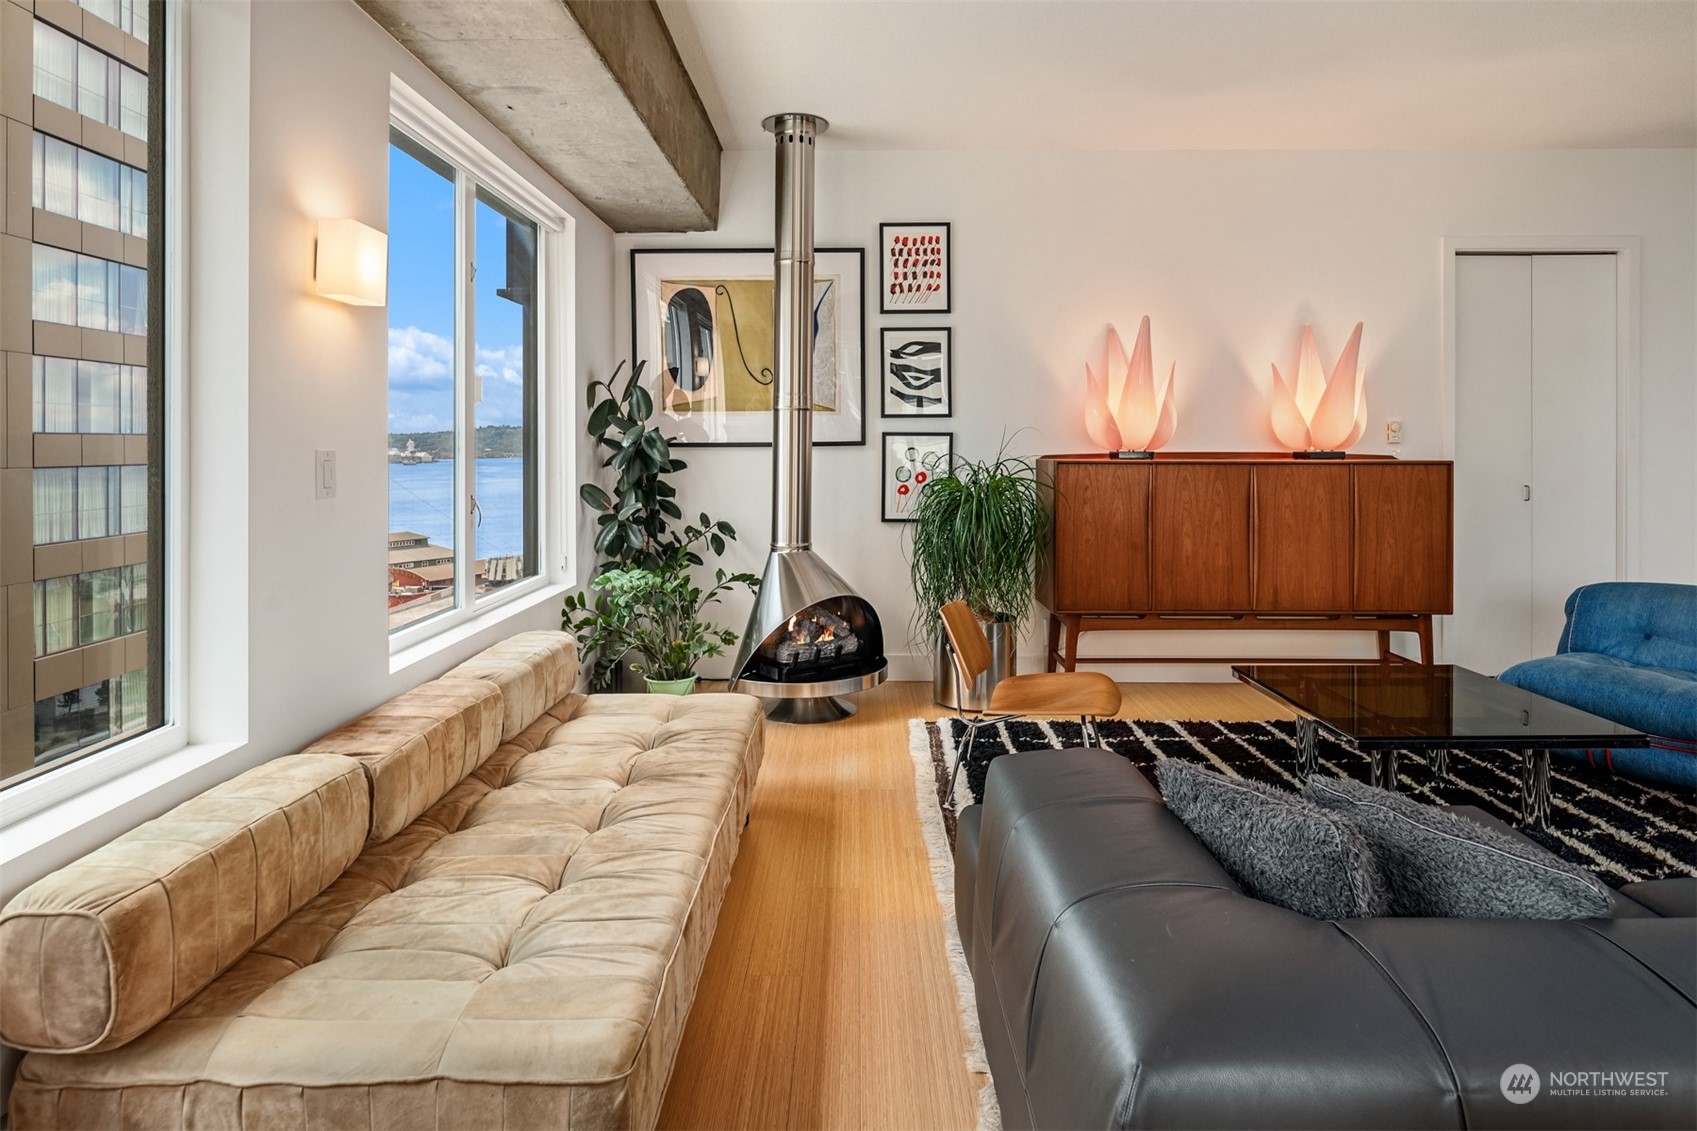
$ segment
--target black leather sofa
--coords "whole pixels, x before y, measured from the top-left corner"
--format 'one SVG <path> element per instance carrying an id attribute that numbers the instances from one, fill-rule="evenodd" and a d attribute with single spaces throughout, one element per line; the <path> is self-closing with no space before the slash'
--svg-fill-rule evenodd
<path id="1" fill-rule="evenodd" d="M 1096 749 L 1005 755 L 991 764 L 984 803 L 961 812 L 956 845 L 956 911 L 1006 1128 L 1697 1128 L 1697 880 L 1628 885 L 1611 919 L 1579 921 L 1384 919 L 1317 921 L 1246 896 L 1162 802 L 1155 788 L 1127 761 Z M 1540 1091 L 1527 1102 L 1509 1102 L 1503 1074 L 1516 1065 L 1537 1071 Z M 1652 1073 L 1620 1085 L 1664 1094 L 1612 1094 L 1614 1081 L 1564 1073 Z"/>

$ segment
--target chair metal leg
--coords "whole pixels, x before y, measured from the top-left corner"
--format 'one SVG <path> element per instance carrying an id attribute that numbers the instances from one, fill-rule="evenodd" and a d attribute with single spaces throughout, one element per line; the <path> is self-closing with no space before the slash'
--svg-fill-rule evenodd
<path id="1" fill-rule="evenodd" d="M 969 758 L 974 746 L 982 720 L 976 719 L 967 722 L 968 732 L 965 744 L 957 753 L 947 792 L 947 802 L 952 809 L 954 803 L 954 794 L 956 781 L 965 760 Z"/>

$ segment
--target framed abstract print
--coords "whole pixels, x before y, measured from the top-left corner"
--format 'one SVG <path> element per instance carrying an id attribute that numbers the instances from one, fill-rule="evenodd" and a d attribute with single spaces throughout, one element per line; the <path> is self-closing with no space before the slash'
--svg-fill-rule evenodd
<path id="1" fill-rule="evenodd" d="M 676 445 L 762 446 L 772 443 L 773 386 L 775 378 L 773 252 L 769 249 L 633 249 L 631 253 L 632 357 L 648 362 L 644 380 L 655 397 L 657 420 Z M 820 249 L 816 252 L 813 303 L 814 443 L 824 445 L 864 445 L 864 251 L 860 249 Z"/>
<path id="2" fill-rule="evenodd" d="M 913 521 L 913 511 L 924 491 L 933 480 L 949 473 L 952 467 L 953 433 L 888 433 L 883 436 L 881 519 L 887 522 Z"/>
<path id="3" fill-rule="evenodd" d="M 922 313 L 949 313 L 951 309 L 951 230 L 948 222 L 880 223 L 880 311 L 885 314 Z"/>
<path id="4" fill-rule="evenodd" d="M 880 333 L 880 414 L 884 417 L 920 416 L 925 417 L 948 417 L 952 415 L 952 362 L 951 331 L 947 328 L 887 328 Z"/>

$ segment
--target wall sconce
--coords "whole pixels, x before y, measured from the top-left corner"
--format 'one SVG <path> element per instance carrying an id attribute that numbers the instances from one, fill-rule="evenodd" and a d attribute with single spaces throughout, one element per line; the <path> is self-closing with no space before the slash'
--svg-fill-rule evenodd
<path id="1" fill-rule="evenodd" d="M 1173 391 L 1176 361 L 1159 393 L 1154 386 L 1149 317 L 1142 318 L 1132 357 L 1128 359 L 1116 329 L 1110 325 L 1097 369 L 1085 364 L 1088 390 L 1085 411 L 1086 429 L 1092 441 L 1118 459 L 1152 459 L 1152 451 L 1167 444 L 1176 428 L 1176 406 Z M 1120 385 L 1118 407 L 1109 412 L 1109 388 L 1116 376 Z"/>
<path id="2" fill-rule="evenodd" d="M 322 219 L 318 223 L 315 269 L 316 289 L 321 296 L 357 306 L 382 306 L 386 304 L 387 264 L 387 235 L 352 219 Z"/>
<path id="3" fill-rule="evenodd" d="M 1364 367 L 1359 364 L 1360 342 L 1364 324 L 1358 322 L 1330 377 L 1325 377 L 1310 324 L 1303 329 L 1298 367 L 1294 382 L 1286 382 L 1275 363 L 1271 423 L 1276 437 L 1293 451 L 1295 458 L 1343 458 L 1344 450 L 1362 438 L 1366 424 Z"/>

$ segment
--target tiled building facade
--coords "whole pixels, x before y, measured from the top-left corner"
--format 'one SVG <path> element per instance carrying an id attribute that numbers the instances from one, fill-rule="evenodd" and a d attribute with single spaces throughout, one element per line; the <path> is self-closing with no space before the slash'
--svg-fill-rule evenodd
<path id="1" fill-rule="evenodd" d="M 149 291 L 149 21 L 147 0 L 0 0 L 0 113 L 3 117 L 4 236 L 0 252 L 0 345 L 5 355 L 0 403 L 0 583 L 5 591 L 0 641 L 0 779 L 5 782 L 149 725 L 151 592 L 158 541 L 149 539 L 156 484 L 150 484 Z"/>

